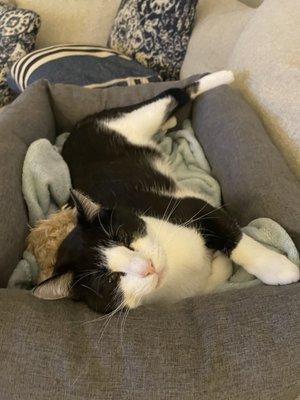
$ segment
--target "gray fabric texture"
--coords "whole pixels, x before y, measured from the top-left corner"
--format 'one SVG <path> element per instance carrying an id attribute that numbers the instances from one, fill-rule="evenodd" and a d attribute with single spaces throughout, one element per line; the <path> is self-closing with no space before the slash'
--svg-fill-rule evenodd
<path id="1" fill-rule="evenodd" d="M 94 400 L 98 399 L 147 400 L 165 399 L 170 400 L 295 400 L 299 390 L 299 346 L 299 328 L 299 288 L 297 284 L 283 287 L 259 286 L 251 289 L 235 291 L 187 300 L 162 310 L 141 307 L 129 313 L 125 325 L 121 328 L 124 315 L 112 317 L 104 332 L 106 319 L 102 319 L 82 304 L 66 300 L 52 301 L 40 301 L 25 291 L 0 290 L 0 314 L 0 354 L 1 370 L 0 377 L 1 399 L 18 400 Z"/>
<path id="2" fill-rule="evenodd" d="M 29 89 L 13 103 L 3 108 L 0 113 L 0 250 L 0 287 L 6 286 L 9 277 L 16 262 L 20 260 L 24 247 L 25 240 L 27 233 L 27 218 L 25 206 L 22 194 L 21 183 L 23 161 L 29 144 L 36 139 L 43 137 L 53 140 L 55 133 L 55 123 L 53 118 L 46 87 L 38 85 Z"/>

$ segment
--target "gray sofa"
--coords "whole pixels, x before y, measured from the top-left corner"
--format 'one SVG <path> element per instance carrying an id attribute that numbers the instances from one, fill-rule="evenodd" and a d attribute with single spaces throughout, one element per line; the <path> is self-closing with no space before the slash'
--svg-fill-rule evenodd
<path id="1" fill-rule="evenodd" d="M 0 377 L 1 399 L 142 399 L 200 399 L 295 400 L 297 392 L 297 356 L 299 291 L 299 284 L 282 287 L 261 286 L 191 299 L 162 309 L 143 307 L 130 313 L 123 324 L 124 313 L 107 320 L 92 312 L 83 304 L 65 300 L 52 302 L 37 300 L 28 291 L 0 289 L 0 352 L 1 368 Z M 205 150 L 215 175 L 222 185 L 224 200 L 233 214 L 244 224 L 259 216 L 271 217 L 281 223 L 299 244 L 300 226 L 295 221 L 299 196 L 299 185 L 280 153 L 270 140 L 258 118 L 238 92 L 228 87 L 221 87 L 207 93 L 195 102 L 192 112 L 192 120 L 195 131 Z M 0 114 L 1 209 L 0 255 L 1 286 L 5 286 L 12 270 L 21 256 L 27 231 L 27 216 L 21 190 L 22 163 L 28 146 L 34 140 L 43 137 L 53 141 L 56 134 L 69 130 L 77 120 L 97 110 L 135 102 L 148 98 L 170 86 L 186 84 L 182 82 L 156 83 L 132 87 L 91 90 L 69 85 L 49 85 L 43 80 L 30 87 Z"/>

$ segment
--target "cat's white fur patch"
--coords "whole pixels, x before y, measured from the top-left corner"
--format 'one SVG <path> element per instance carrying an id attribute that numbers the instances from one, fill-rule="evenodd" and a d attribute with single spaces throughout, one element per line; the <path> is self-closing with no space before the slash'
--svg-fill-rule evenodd
<path id="1" fill-rule="evenodd" d="M 238 264 L 243 266 L 246 271 L 256 276 L 263 282 L 270 285 L 280 285 L 293 283 L 299 281 L 299 268 L 286 257 L 264 246 L 245 234 L 243 234 L 242 238 L 235 249 L 232 252 L 231 259 Z"/>

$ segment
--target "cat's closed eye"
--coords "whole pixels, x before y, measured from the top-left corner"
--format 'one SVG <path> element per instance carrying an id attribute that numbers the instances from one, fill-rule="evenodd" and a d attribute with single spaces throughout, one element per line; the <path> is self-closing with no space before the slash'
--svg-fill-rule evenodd
<path id="1" fill-rule="evenodd" d="M 121 272 L 114 272 L 116 273 L 111 273 L 108 278 L 108 283 L 111 284 L 115 283 L 121 276 L 125 275 L 125 273 Z"/>

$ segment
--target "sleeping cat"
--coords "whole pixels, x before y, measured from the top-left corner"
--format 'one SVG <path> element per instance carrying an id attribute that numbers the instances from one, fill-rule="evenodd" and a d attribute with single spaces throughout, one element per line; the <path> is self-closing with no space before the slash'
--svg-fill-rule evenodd
<path id="1" fill-rule="evenodd" d="M 235 220 L 222 209 L 213 207 L 201 199 L 197 194 L 179 187 L 166 160 L 159 150 L 153 138 L 158 131 L 166 130 L 176 124 L 174 113 L 178 108 L 207 90 L 233 80 L 232 72 L 222 71 L 205 76 L 184 89 L 169 89 L 155 97 L 139 104 L 118 109 L 107 110 L 88 117 L 78 123 L 64 145 L 62 154 L 69 167 L 73 185 L 71 196 L 77 209 L 77 224 L 59 247 L 53 276 L 35 288 L 34 295 L 44 299 L 55 299 L 69 297 L 84 301 L 95 311 L 106 313 L 125 308 L 134 308 L 142 304 L 161 302 L 174 302 L 189 297 L 214 291 L 231 276 L 231 259 L 265 283 L 273 285 L 293 283 L 299 280 L 299 269 L 285 257 L 265 247 L 242 232 Z"/>

